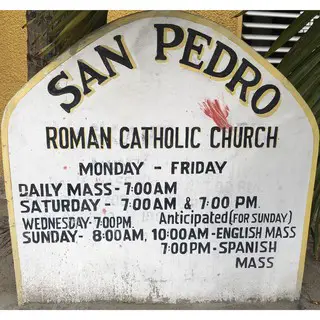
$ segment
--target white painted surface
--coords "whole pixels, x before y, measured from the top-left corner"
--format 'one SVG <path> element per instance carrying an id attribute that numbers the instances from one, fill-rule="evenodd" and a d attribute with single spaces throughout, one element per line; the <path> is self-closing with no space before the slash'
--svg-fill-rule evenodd
<path id="1" fill-rule="evenodd" d="M 217 31 L 200 24 L 174 17 L 157 17 L 141 19 L 115 29 L 87 46 L 49 74 L 20 101 L 12 114 L 9 125 L 9 146 L 14 208 L 22 279 L 23 301 L 78 301 L 101 300 L 169 302 L 182 300 L 195 301 L 232 300 L 243 301 L 252 298 L 267 300 L 281 298 L 293 299 L 298 297 L 297 278 L 313 148 L 313 136 L 310 124 L 304 112 L 286 88 L 246 52 Z M 251 215 L 256 212 L 294 212 L 290 226 L 296 226 L 296 236 L 291 239 L 277 239 L 277 253 L 232 254 L 219 254 L 219 243 L 226 240 L 219 240 L 210 233 L 216 232 L 217 224 L 199 225 L 210 229 L 209 239 L 200 241 L 218 249 L 208 254 L 162 254 L 161 241 L 153 240 L 152 228 L 191 228 L 184 225 L 159 225 L 160 211 L 123 211 L 121 198 L 125 197 L 123 182 L 178 182 L 177 210 L 164 211 L 167 215 L 184 209 L 185 199 L 189 196 L 195 213 L 223 213 L 234 208 L 235 196 L 258 196 L 259 209 L 237 209 Z M 225 88 L 225 81 L 218 82 L 180 66 L 183 49 L 169 50 L 167 63 L 159 63 L 154 59 L 156 51 L 156 35 L 154 23 L 174 23 L 185 28 L 194 28 L 232 47 L 237 53 L 239 60 L 244 57 L 256 65 L 263 75 L 263 82 L 274 84 L 281 90 L 282 99 L 279 109 L 269 117 L 258 117 L 250 108 L 239 103 L 238 92 L 232 96 Z M 86 218 L 114 216 L 131 216 L 134 229 L 144 229 L 146 241 L 93 242 L 92 237 L 94 222 L 86 230 L 78 230 L 84 238 L 77 238 L 76 243 L 24 244 L 22 218 L 49 217 L 82 217 Z M 76 60 L 82 59 L 99 70 L 106 70 L 93 48 L 99 44 L 116 48 L 113 36 L 122 34 L 137 67 L 133 70 L 114 64 L 120 75 L 103 86 L 93 85 L 95 93 L 85 98 L 80 106 L 68 115 L 59 105 L 65 100 L 64 96 L 54 97 L 47 92 L 48 82 L 63 70 L 68 71 L 74 80 L 68 84 L 81 83 Z M 59 183 L 63 184 L 59 196 L 53 199 L 67 199 L 65 183 L 80 183 L 112 182 L 112 188 L 121 187 L 110 197 L 90 197 L 101 200 L 95 213 L 23 213 L 18 190 L 18 184 Z M 206 98 L 223 100 L 230 108 L 229 122 L 234 126 L 279 126 L 278 148 L 246 149 L 210 149 L 207 134 L 215 122 L 204 114 L 199 105 Z M 120 148 L 118 134 L 122 126 L 134 127 L 149 126 L 182 128 L 196 126 L 202 127 L 199 137 L 201 149 L 143 149 L 125 150 Z M 46 147 L 45 126 L 68 127 L 112 127 L 112 149 L 96 149 L 53 150 Z M 144 161 L 140 176 L 79 176 L 78 162 L 103 162 L 110 161 L 133 162 Z M 170 161 L 228 161 L 222 175 L 170 175 L 169 168 Z M 232 201 L 230 208 L 217 210 L 199 210 L 200 196 L 229 196 Z M 273 268 L 235 268 L 236 257 L 274 257 Z M 201 60 L 206 61 L 211 58 L 212 50 L 208 49 Z M 233 241 L 263 241 L 263 239 L 229 239 Z M 31 197 L 27 200 L 41 200 L 49 198 Z M 249 224 L 265 228 L 267 224 Z M 156 165 L 162 166 L 162 170 L 153 170 Z M 103 206 L 109 200 L 111 207 Z M 268 226 L 286 226 L 280 223 Z M 88 197 L 72 197 L 80 200 Z M 237 223 L 233 226 L 249 226 Z"/>

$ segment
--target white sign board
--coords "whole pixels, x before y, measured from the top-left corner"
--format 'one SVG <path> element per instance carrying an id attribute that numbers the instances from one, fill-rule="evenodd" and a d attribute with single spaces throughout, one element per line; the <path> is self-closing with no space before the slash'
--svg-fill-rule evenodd
<path id="1" fill-rule="evenodd" d="M 205 19 L 182 12 L 144 12 L 118 20 L 99 30 L 71 49 L 36 75 L 12 100 L 7 107 L 2 126 L 4 161 L 19 302 L 68 302 L 101 300 L 175 303 L 180 301 L 191 302 L 296 299 L 300 293 L 318 146 L 318 129 L 311 111 L 289 82 L 270 64 L 227 30 Z"/>

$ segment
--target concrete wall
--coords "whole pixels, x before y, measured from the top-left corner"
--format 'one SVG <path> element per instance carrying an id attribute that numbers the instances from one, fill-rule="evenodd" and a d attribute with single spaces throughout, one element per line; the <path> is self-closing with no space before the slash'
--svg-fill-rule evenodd
<path id="1" fill-rule="evenodd" d="M 27 81 L 27 30 L 22 28 L 26 21 L 26 16 L 25 11 L 0 11 L 0 114 L 1 120 L 4 109 L 7 103 L 14 95 Z M 0 168 L 0 175 L 3 176 L 2 159 L 2 154 L 0 151 L 0 159 L 1 163 Z"/>

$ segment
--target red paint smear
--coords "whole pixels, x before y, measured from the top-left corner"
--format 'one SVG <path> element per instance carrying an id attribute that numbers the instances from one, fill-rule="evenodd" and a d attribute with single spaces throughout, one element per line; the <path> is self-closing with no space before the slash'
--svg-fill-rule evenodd
<path id="1" fill-rule="evenodd" d="M 212 100 L 206 99 L 205 101 L 200 104 L 201 108 L 205 114 L 209 117 L 215 122 L 218 127 L 223 128 L 230 128 L 231 126 L 228 121 L 227 118 L 229 114 L 229 108 L 228 106 L 223 104 L 219 101 L 216 99 Z"/>

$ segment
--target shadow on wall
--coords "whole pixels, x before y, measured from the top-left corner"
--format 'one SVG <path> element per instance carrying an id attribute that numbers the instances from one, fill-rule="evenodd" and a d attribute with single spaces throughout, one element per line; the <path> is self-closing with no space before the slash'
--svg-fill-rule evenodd
<path id="1" fill-rule="evenodd" d="M 4 11 L 0 11 L 0 82 L 1 86 L 0 93 L 0 112 L 1 120 L 6 105 L 15 94 L 27 81 L 27 34 L 26 29 L 22 29 L 22 27 L 26 21 L 26 11 Z M 2 159 L 2 152 L 0 152 L 0 201 L 5 198 L 4 191 L 4 185 Z M 0 216 L 3 214 L 0 211 Z"/>

